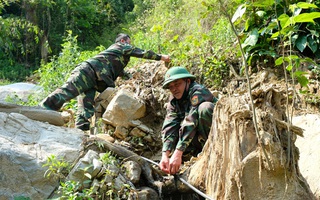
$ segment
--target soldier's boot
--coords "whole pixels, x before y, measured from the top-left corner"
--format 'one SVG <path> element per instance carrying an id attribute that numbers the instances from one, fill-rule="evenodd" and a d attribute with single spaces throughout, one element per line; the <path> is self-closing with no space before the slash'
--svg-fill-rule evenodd
<path id="1" fill-rule="evenodd" d="M 90 130 L 90 124 L 89 120 L 82 117 L 77 117 L 76 123 L 75 124 L 76 128 L 80 129 L 81 130 L 86 131 Z"/>

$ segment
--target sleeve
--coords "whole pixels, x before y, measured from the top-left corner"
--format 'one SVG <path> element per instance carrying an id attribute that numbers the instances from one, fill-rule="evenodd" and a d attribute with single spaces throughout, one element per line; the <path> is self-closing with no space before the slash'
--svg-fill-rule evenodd
<path id="1" fill-rule="evenodd" d="M 167 113 L 163 124 L 162 131 L 162 140 L 163 144 L 162 151 L 164 152 L 168 150 L 172 151 L 175 147 L 175 145 L 177 142 L 179 134 L 180 122 L 178 115 L 175 111 L 174 106 L 171 105 L 171 103 L 170 101 L 167 107 Z"/>
<path id="2" fill-rule="evenodd" d="M 186 149 L 190 144 L 196 134 L 197 128 L 199 122 L 198 121 L 199 117 L 198 108 L 201 103 L 207 101 L 211 101 L 212 103 L 213 98 L 212 93 L 209 91 L 205 89 L 200 89 L 196 90 L 190 95 L 191 107 L 190 111 L 188 113 L 181 124 L 181 127 L 179 131 L 179 139 L 176 148 L 184 152 Z"/>
<path id="3" fill-rule="evenodd" d="M 146 59 L 157 60 L 161 60 L 161 55 L 154 52 L 150 50 L 147 51 L 136 47 L 134 47 L 130 45 L 126 45 L 126 47 L 124 49 L 124 54 L 127 55 L 134 57 Z"/>

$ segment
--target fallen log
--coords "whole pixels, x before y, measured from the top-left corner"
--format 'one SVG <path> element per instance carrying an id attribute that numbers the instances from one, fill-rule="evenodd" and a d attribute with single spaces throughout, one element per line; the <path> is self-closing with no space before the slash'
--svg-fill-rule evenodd
<path id="1" fill-rule="evenodd" d="M 62 126 L 66 123 L 60 113 L 56 111 L 46 110 L 43 108 L 39 107 L 35 107 L 18 105 L 1 101 L 0 102 L 0 112 L 11 113 L 19 113 L 31 119 L 44 122 L 48 122 L 50 124 L 58 126 Z"/>

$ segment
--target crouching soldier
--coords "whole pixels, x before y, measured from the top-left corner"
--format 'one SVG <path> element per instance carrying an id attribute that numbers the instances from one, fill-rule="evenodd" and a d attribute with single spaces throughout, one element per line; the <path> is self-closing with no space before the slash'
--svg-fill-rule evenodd
<path id="1" fill-rule="evenodd" d="M 212 122 L 214 106 L 217 100 L 207 88 L 195 82 L 195 76 L 189 73 L 185 67 L 172 67 L 166 72 L 163 87 L 170 90 L 171 96 L 166 108 L 167 112 L 162 128 L 162 139 L 163 143 L 162 152 L 162 157 L 159 166 L 164 173 L 173 174 L 178 172 L 182 162 L 187 160 L 201 152 L 209 134 Z"/>

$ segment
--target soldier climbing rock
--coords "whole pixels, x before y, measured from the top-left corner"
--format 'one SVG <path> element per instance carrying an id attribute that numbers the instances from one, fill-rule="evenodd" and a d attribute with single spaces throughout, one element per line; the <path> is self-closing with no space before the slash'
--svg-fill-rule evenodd
<path id="1" fill-rule="evenodd" d="M 45 108 L 58 111 L 62 107 L 64 103 L 78 96 L 78 108 L 76 120 L 76 127 L 85 131 L 90 129 L 90 124 L 89 120 L 94 114 L 94 99 L 97 91 L 102 92 L 109 87 L 116 87 L 114 82 L 118 76 L 124 74 L 124 69 L 130 60 L 131 55 L 133 57 L 156 60 L 161 60 L 166 62 L 170 62 L 170 56 L 158 54 L 150 50 L 146 51 L 131 45 L 131 41 L 129 35 L 121 33 L 117 35 L 115 43 L 108 48 L 97 55 L 81 63 L 74 69 L 66 83 L 46 97 L 39 105 Z"/>

